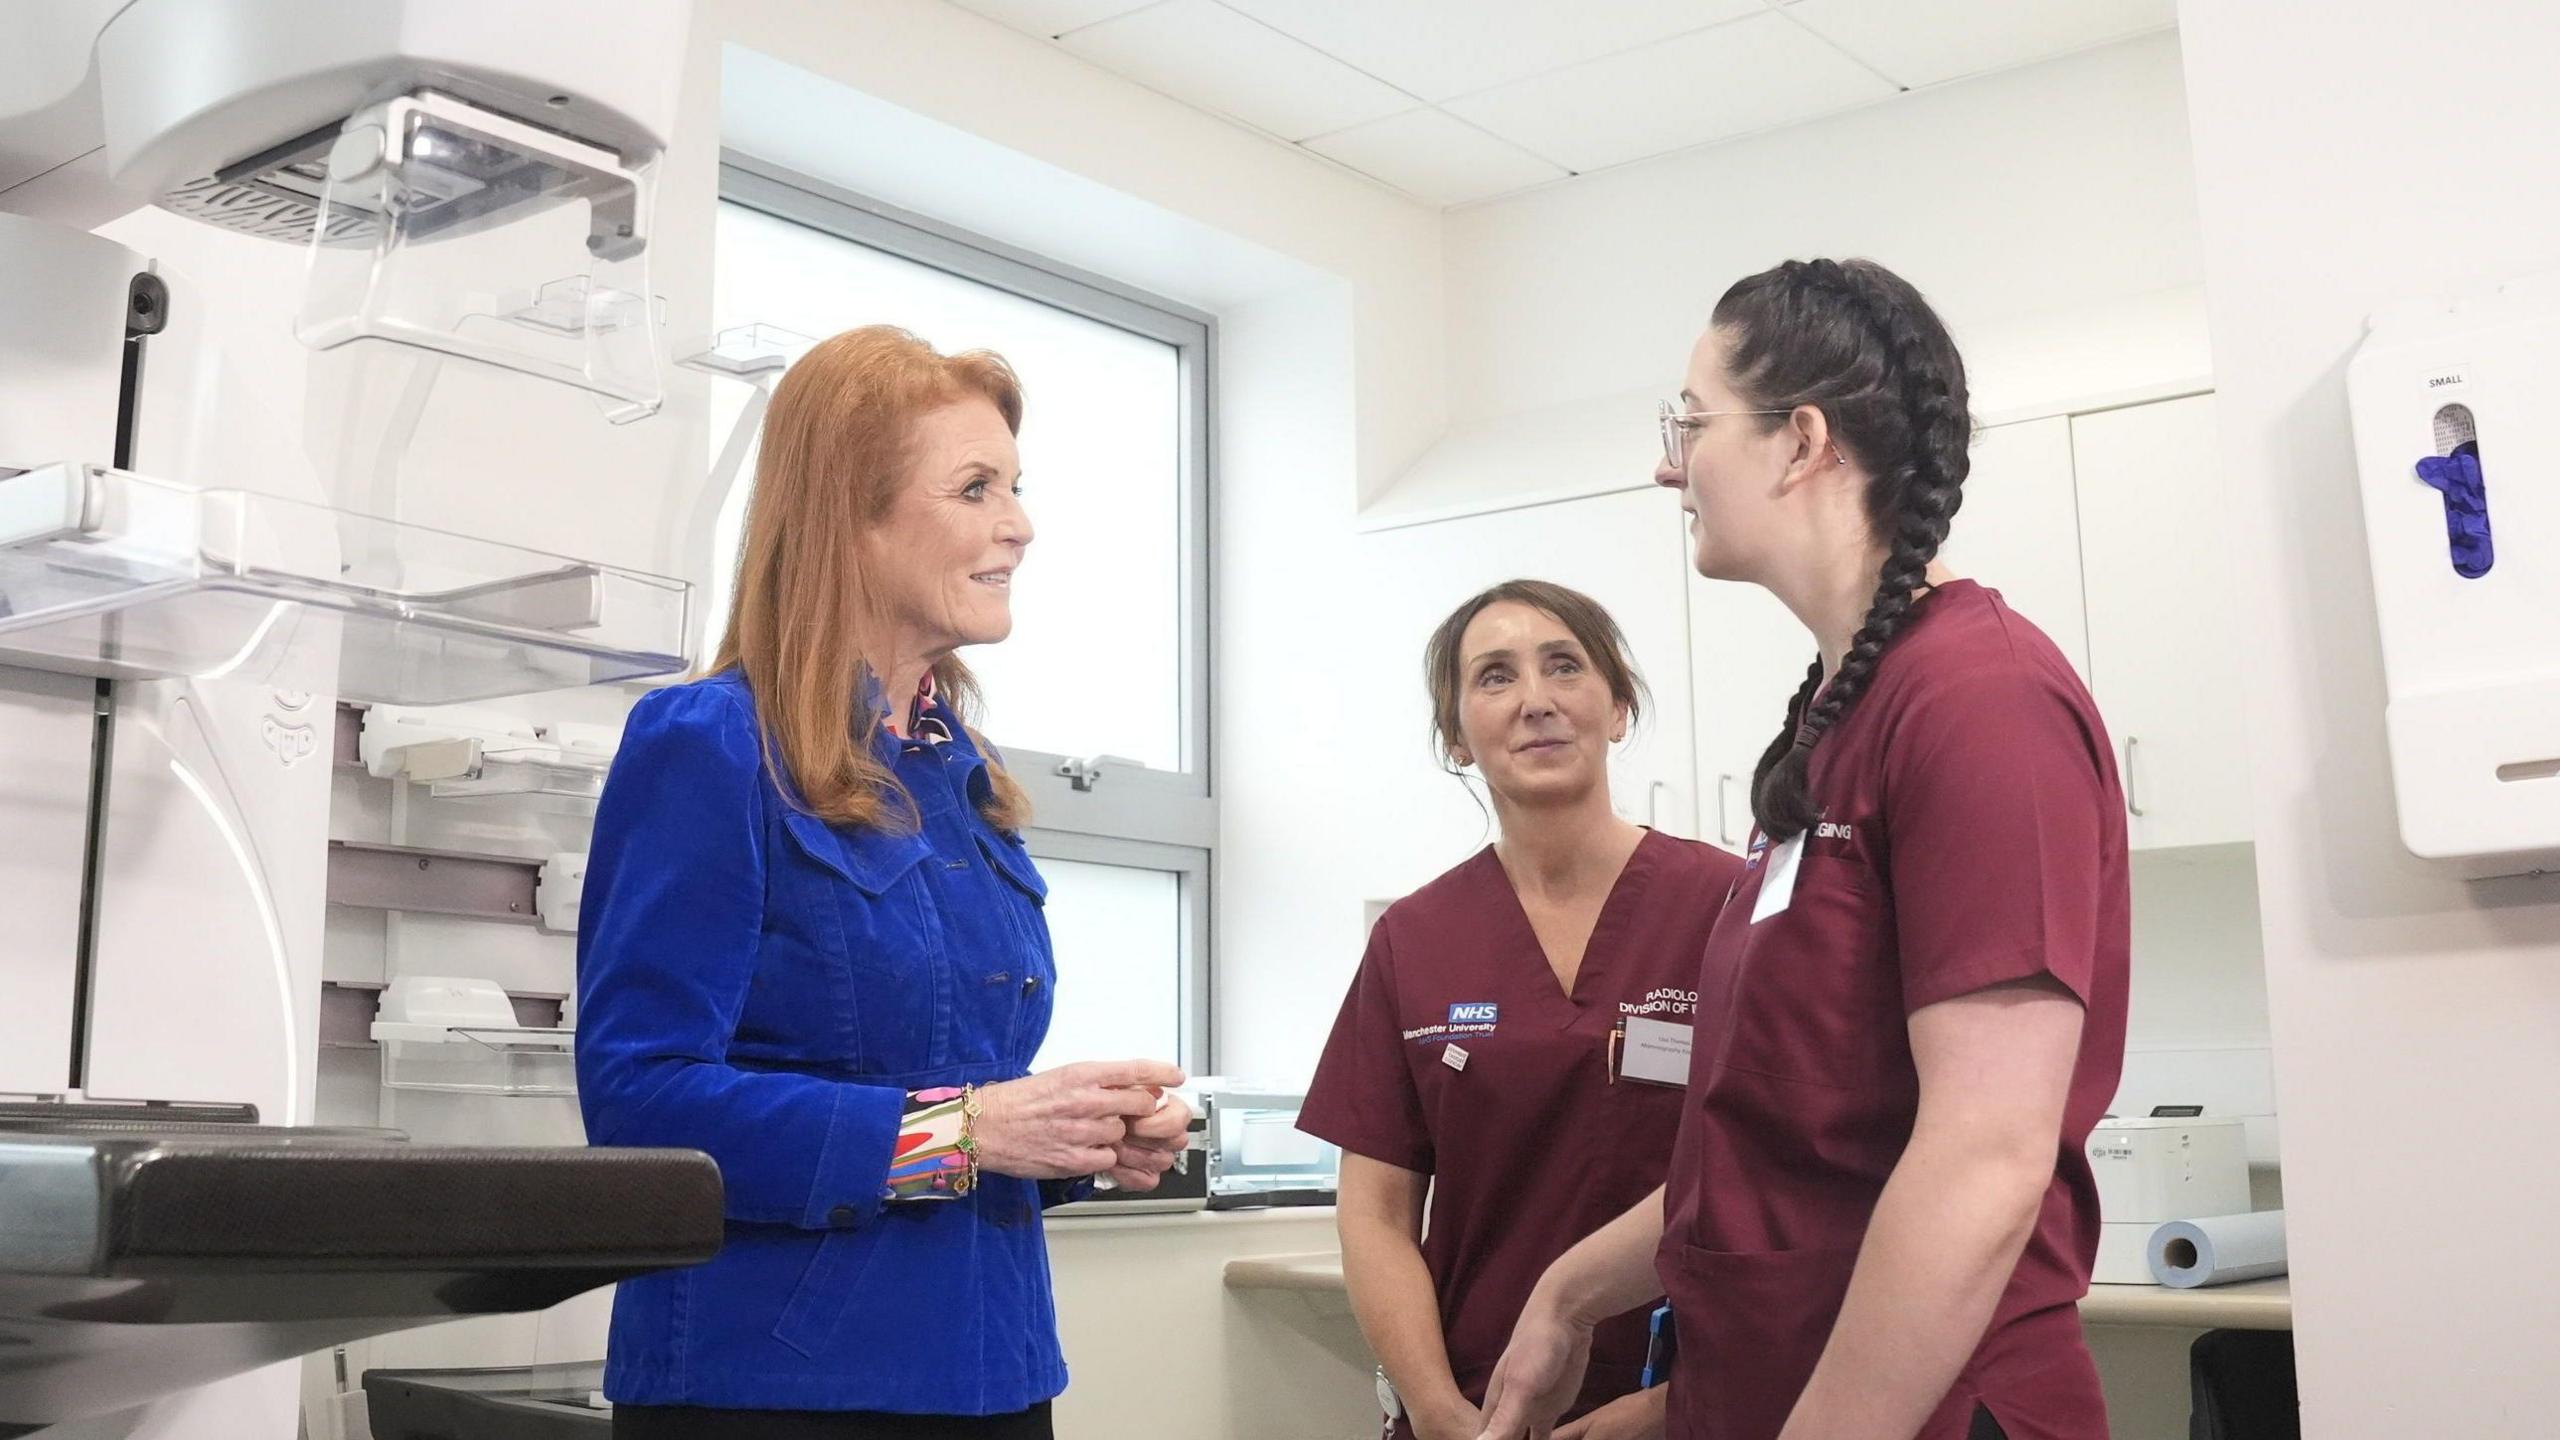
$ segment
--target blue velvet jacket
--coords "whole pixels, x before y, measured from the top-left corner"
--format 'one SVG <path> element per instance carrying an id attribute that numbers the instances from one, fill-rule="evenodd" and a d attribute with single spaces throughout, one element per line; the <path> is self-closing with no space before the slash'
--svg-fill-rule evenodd
<path id="1" fill-rule="evenodd" d="M 1069 1190 L 990 1174 L 968 1198 L 884 1207 L 885 1180 L 907 1090 L 1022 1077 L 1049 1027 L 1055 976 L 1040 877 L 1019 841 L 979 818 L 987 764 L 962 730 L 938 746 L 879 736 L 879 752 L 913 797 L 922 822 L 916 831 L 836 828 L 796 807 L 766 770 L 752 701 L 740 676 L 730 672 L 648 694 L 632 711 L 597 812 L 579 936 L 577 1075 L 586 1128 L 593 1144 L 695 1147 L 716 1159 L 726 1184 L 726 1246 L 713 1262 L 623 1282 L 615 1298 L 604 1389 L 619 1403 L 969 1415 L 1012 1413 L 1051 1398 L 1065 1387 L 1040 1212 Z"/>

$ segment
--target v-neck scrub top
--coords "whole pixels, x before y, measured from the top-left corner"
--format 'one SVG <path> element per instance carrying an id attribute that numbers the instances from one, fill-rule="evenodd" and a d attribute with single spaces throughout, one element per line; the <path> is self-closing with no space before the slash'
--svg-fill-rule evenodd
<path id="1" fill-rule="evenodd" d="M 1299 1127 L 1350 1151 L 1433 1178 L 1423 1255 L 1434 1283 L 1448 1355 L 1459 1390 L 1477 1404 L 1534 1283 L 1555 1257 L 1661 1185 L 1681 1112 L 1681 1089 L 1612 1076 L 1613 1034 L 1628 1016 L 1694 1024 L 1701 948 L 1742 864 L 1726 851 L 1648 830 L 1603 904 L 1569 997 L 1560 986 L 1502 865 L 1490 847 L 1389 908 L 1378 922 L 1302 1108 Z M 1648 1305 L 1601 1326 L 1577 1413 L 1637 1389 L 1644 1356 Z"/>
<path id="2" fill-rule="evenodd" d="M 2085 1007 L 2081 1041 L 2041 1211 L 1982 1342 L 1920 1438 L 1962 1440 L 1977 1405 L 1990 1409 L 2012 1440 L 2105 1440 L 2105 1411 L 2074 1303 L 2086 1292 L 2099 1233 L 2099 1207 L 2084 1145 L 2119 1083 L 2131 944 L 2125 808 L 2110 741 L 2086 689 L 2052 642 L 1981 585 L 1959 580 L 1922 599 L 1905 633 L 1882 655 L 1866 695 L 1811 753 L 1810 795 L 1821 817 L 1791 858 L 1756 836 L 1746 870 L 1710 939 L 1700 979 L 1703 1012 L 1667 1194 L 1660 1269 L 1680 1325 L 1669 1406 L 1671 1440 L 1773 1440 L 1828 1343 L 1874 1208 L 1912 1133 L 1921 1093 L 1906 1029 L 1912 1012 L 2002 983 L 2051 976 Z"/>

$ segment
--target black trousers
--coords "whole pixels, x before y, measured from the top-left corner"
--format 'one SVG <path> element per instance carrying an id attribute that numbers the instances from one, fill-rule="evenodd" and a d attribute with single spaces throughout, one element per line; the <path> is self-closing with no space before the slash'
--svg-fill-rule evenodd
<path id="1" fill-rule="evenodd" d="M 612 1414 L 614 1440 L 1053 1440 L 1050 1405 L 1045 1402 L 1026 1411 L 996 1416 L 925 1416 L 875 1412 L 765 1411 L 669 1406 L 616 1406 Z"/>

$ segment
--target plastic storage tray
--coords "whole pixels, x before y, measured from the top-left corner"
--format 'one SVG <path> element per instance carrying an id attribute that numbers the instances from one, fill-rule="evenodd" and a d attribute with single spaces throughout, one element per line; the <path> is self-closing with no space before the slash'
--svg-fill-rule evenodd
<path id="1" fill-rule="evenodd" d="M 609 766 L 610 756 L 587 756 L 548 746 L 529 746 L 518 749 L 491 749 L 483 751 L 473 773 L 428 781 L 428 794 L 437 799 L 481 798 L 500 796 L 541 796 L 591 803 L 600 797 Z"/>
<path id="2" fill-rule="evenodd" d="M 453 1027 L 430 1038 L 397 1038 L 381 1035 L 381 1082 L 384 1088 L 519 1097 L 562 1097 L 576 1094 L 573 1052 L 573 1031 L 519 1027 Z"/>
<path id="3" fill-rule="evenodd" d="M 394 979 L 385 990 L 371 1035 L 381 1045 L 381 1081 L 385 1088 L 512 1096 L 574 1096 L 574 1031 L 564 1027 L 532 1027 L 516 1024 L 511 1000 L 494 982 L 470 977 L 411 976 Z"/>
<path id="4" fill-rule="evenodd" d="M 109 679 L 240 676 L 303 690 L 331 688 L 344 700 L 437 705 L 671 673 L 684 669 L 690 590 L 684 582 L 254 492 L 194 489 L 100 466 L 58 464 L 0 478 L 0 659 Z M 307 674 L 308 656 L 335 646 L 335 676 Z"/>

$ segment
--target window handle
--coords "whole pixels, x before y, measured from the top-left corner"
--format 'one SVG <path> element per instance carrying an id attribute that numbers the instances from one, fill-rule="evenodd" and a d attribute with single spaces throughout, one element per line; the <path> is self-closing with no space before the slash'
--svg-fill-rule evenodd
<path id="1" fill-rule="evenodd" d="M 1142 763 L 1131 759 L 1106 754 L 1085 758 L 1071 758 L 1060 762 L 1054 773 L 1070 780 L 1072 788 L 1078 792 L 1092 792 L 1103 779 L 1105 766 L 1119 766 L 1137 769 L 1146 768 Z"/>

